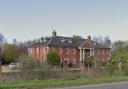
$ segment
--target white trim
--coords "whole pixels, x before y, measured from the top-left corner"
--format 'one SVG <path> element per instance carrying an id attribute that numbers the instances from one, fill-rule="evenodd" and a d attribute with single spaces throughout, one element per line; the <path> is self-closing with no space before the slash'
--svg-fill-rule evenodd
<path id="1" fill-rule="evenodd" d="M 48 54 L 49 50 L 49 46 L 46 47 L 46 51 Z"/>
<path id="2" fill-rule="evenodd" d="M 95 49 L 93 49 L 93 56 L 95 56 Z"/>
<path id="3" fill-rule="evenodd" d="M 71 53 L 69 52 L 69 48 L 66 48 L 66 54 L 67 54 Z"/>
<path id="4" fill-rule="evenodd" d="M 86 40 L 88 41 L 86 41 L 82 44 L 79 46 L 81 47 L 88 42 L 89 42 L 90 45 L 92 45 L 93 49 L 94 47 L 90 42 L 91 41 Z"/>
<path id="5" fill-rule="evenodd" d="M 80 63 L 82 60 L 82 49 L 80 49 Z"/>
<path id="6" fill-rule="evenodd" d="M 76 59 L 74 57 L 73 62 L 73 64 L 76 64 Z"/>
<path id="7" fill-rule="evenodd" d="M 84 61 L 85 57 L 85 49 L 83 49 L 83 60 L 81 61 Z"/>
<path id="8" fill-rule="evenodd" d="M 76 54 L 76 50 L 77 49 L 73 48 L 73 54 Z"/>
<path id="9" fill-rule="evenodd" d="M 44 53 L 48 52 L 47 51 L 47 48 L 45 46 L 43 49 Z"/>

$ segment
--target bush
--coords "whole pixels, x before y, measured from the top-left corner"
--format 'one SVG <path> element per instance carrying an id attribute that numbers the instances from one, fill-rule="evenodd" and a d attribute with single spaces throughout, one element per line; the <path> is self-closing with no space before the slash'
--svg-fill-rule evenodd
<path id="1" fill-rule="evenodd" d="M 123 71 L 126 76 L 128 76 L 128 64 L 127 63 L 123 65 Z"/>
<path id="2" fill-rule="evenodd" d="M 20 56 L 18 60 L 19 60 L 19 68 L 23 71 L 31 71 L 38 68 L 39 67 L 39 63 L 37 59 L 29 56 L 23 55 L 21 56 Z"/>
<path id="3" fill-rule="evenodd" d="M 94 57 L 92 56 L 88 56 L 86 57 L 84 63 L 85 61 L 85 67 L 92 68 L 94 64 Z"/>
<path id="4" fill-rule="evenodd" d="M 3 63 L 6 63 L 15 62 L 17 58 L 18 58 L 20 54 L 20 50 L 17 46 L 10 44 L 6 44 L 4 45 L 3 46 L 3 50 L 4 50 L 2 55 L 3 61 L 2 59 Z"/>
<path id="5" fill-rule="evenodd" d="M 57 52 L 55 52 L 50 50 L 47 55 L 47 61 L 49 65 L 54 66 L 60 66 L 60 57 Z"/>
<path id="6" fill-rule="evenodd" d="M 48 63 L 47 62 L 41 63 L 38 62 L 38 58 L 37 60 L 36 58 L 24 55 L 20 56 L 18 60 L 19 60 L 19 67 L 21 70 L 22 75 L 22 79 L 28 80 L 37 79 L 46 79 L 55 78 L 59 77 L 58 73 L 59 72 L 50 70 L 50 67 Z"/>
<path id="7" fill-rule="evenodd" d="M 115 71 L 115 65 L 111 63 L 109 65 L 108 63 L 105 67 L 104 65 L 104 70 L 110 74 L 111 76 Z"/>

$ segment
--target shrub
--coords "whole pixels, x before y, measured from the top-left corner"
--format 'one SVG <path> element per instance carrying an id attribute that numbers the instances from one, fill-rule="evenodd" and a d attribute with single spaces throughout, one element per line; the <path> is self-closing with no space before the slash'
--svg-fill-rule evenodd
<path id="1" fill-rule="evenodd" d="M 39 64 L 38 60 L 35 58 L 29 56 L 23 55 L 21 56 L 20 56 L 18 60 L 19 60 L 19 68 L 23 71 L 31 71 L 38 68 Z"/>
<path id="2" fill-rule="evenodd" d="M 47 55 L 47 61 L 49 65 L 54 66 L 59 66 L 60 64 L 60 57 L 57 52 L 52 51 L 50 50 Z"/>
<path id="3" fill-rule="evenodd" d="M 115 65 L 111 63 L 109 65 L 108 63 L 105 67 L 104 65 L 104 70 L 110 74 L 111 75 L 114 73 L 115 69 Z"/>
<path id="4" fill-rule="evenodd" d="M 3 61 L 2 59 L 3 63 L 6 63 L 15 62 L 17 58 L 18 58 L 20 54 L 20 50 L 17 46 L 10 44 L 6 44 L 4 45 L 3 46 L 3 50 L 4 50 L 2 55 Z"/>
<path id="5" fill-rule="evenodd" d="M 92 68 L 94 64 L 94 57 L 92 56 L 88 56 L 87 58 L 86 56 L 84 63 L 85 61 L 85 66 L 89 68 Z"/>
<path id="6" fill-rule="evenodd" d="M 126 76 L 128 76 L 128 64 L 126 62 L 123 66 L 123 71 Z"/>

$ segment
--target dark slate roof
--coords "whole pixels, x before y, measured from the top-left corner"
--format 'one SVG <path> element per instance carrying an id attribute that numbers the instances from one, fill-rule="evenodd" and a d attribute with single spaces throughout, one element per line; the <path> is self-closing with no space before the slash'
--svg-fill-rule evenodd
<path id="1" fill-rule="evenodd" d="M 76 48 L 80 46 L 84 41 L 85 43 L 85 39 L 76 39 L 68 37 L 55 36 L 57 37 L 52 37 L 52 38 L 48 43 L 49 46 L 64 47 L 72 47 Z"/>
<path id="2" fill-rule="evenodd" d="M 34 43 L 29 46 L 29 48 L 35 47 L 45 45 L 47 44 L 43 42 L 42 43 L 38 42 L 39 43 Z"/>
<path id="3" fill-rule="evenodd" d="M 93 47 L 98 48 L 104 48 L 111 49 L 110 45 L 100 44 L 98 44 Z"/>
<path id="4" fill-rule="evenodd" d="M 84 42 L 88 40 L 86 39 L 76 39 L 69 37 L 55 36 L 56 37 L 52 36 L 54 37 L 49 37 L 49 39 L 48 39 L 44 42 L 39 42 L 31 45 L 30 47 L 32 47 L 44 45 L 52 46 L 57 47 L 71 47 L 76 48 L 80 47 L 80 45 L 84 43 Z M 111 48 L 107 45 L 102 45 L 93 41 L 91 41 L 91 42 L 95 48 Z"/>
<path id="5" fill-rule="evenodd" d="M 29 48 L 38 46 L 47 45 L 47 44 L 52 37 L 49 37 L 45 38 L 45 42 L 44 40 L 44 37 L 40 37 L 42 38 L 38 39 L 38 41 L 36 42 L 33 41 L 31 45 L 30 44 Z M 40 41 L 41 41 L 41 42 L 40 43 Z"/>

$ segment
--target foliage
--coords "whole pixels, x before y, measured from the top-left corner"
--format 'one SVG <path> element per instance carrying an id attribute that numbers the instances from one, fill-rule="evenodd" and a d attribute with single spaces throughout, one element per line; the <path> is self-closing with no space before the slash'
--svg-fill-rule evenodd
<path id="1" fill-rule="evenodd" d="M 37 68 L 38 66 L 39 68 L 39 63 L 37 59 L 29 56 L 23 55 L 21 55 L 18 60 L 19 60 L 19 66 L 22 71 L 31 71 Z"/>
<path id="2" fill-rule="evenodd" d="M 57 52 L 53 52 L 55 51 L 50 50 L 47 55 L 47 61 L 49 65 L 54 66 L 59 66 L 60 64 L 60 57 Z"/>
<path id="3" fill-rule="evenodd" d="M 111 76 L 115 71 L 116 70 L 115 67 L 116 65 L 112 63 L 110 63 L 104 66 L 104 70 L 110 74 Z"/>
<path id="4" fill-rule="evenodd" d="M 89 68 L 93 67 L 94 63 L 94 57 L 92 56 L 88 56 L 86 57 L 84 63 L 85 61 L 85 66 L 87 66 Z"/>
<path id="5" fill-rule="evenodd" d="M 73 38 L 76 39 L 83 39 L 81 36 L 77 35 L 73 35 Z"/>
<path id="6" fill-rule="evenodd" d="M 26 54 L 27 56 L 28 52 L 28 48 L 27 50 L 29 44 L 26 42 L 20 42 L 18 45 L 19 48 L 21 52 L 21 54 Z"/>
<path id="7" fill-rule="evenodd" d="M 110 46 L 111 45 L 111 41 L 109 37 L 109 36 L 104 37 L 100 36 L 99 37 L 95 36 L 93 39 L 93 41 L 94 41 L 101 44 L 109 45 Z"/>
<path id="8" fill-rule="evenodd" d="M 128 64 L 125 63 L 123 66 L 123 70 L 125 75 L 128 76 Z"/>
<path id="9" fill-rule="evenodd" d="M 115 64 L 116 70 L 121 70 L 123 72 L 127 75 L 128 75 L 128 69 L 127 71 L 128 65 L 128 43 L 124 41 L 117 41 L 115 42 L 114 42 L 112 50 L 111 61 L 109 62 L 113 64 L 114 66 Z"/>
<path id="10" fill-rule="evenodd" d="M 128 44 L 125 43 L 127 42 L 122 41 L 118 41 L 114 43 L 113 46 L 114 47 L 112 53 L 111 59 L 113 59 L 110 61 L 114 62 L 118 62 L 117 63 L 119 62 L 126 63 L 128 62 L 128 55 L 127 48 Z"/>
<path id="11" fill-rule="evenodd" d="M 20 53 L 20 51 L 18 47 L 14 45 L 9 44 L 5 44 L 4 46 L 3 44 L 3 51 L 4 51 L 2 56 L 4 60 L 2 61 L 9 62 L 13 62 L 19 57 Z"/>

